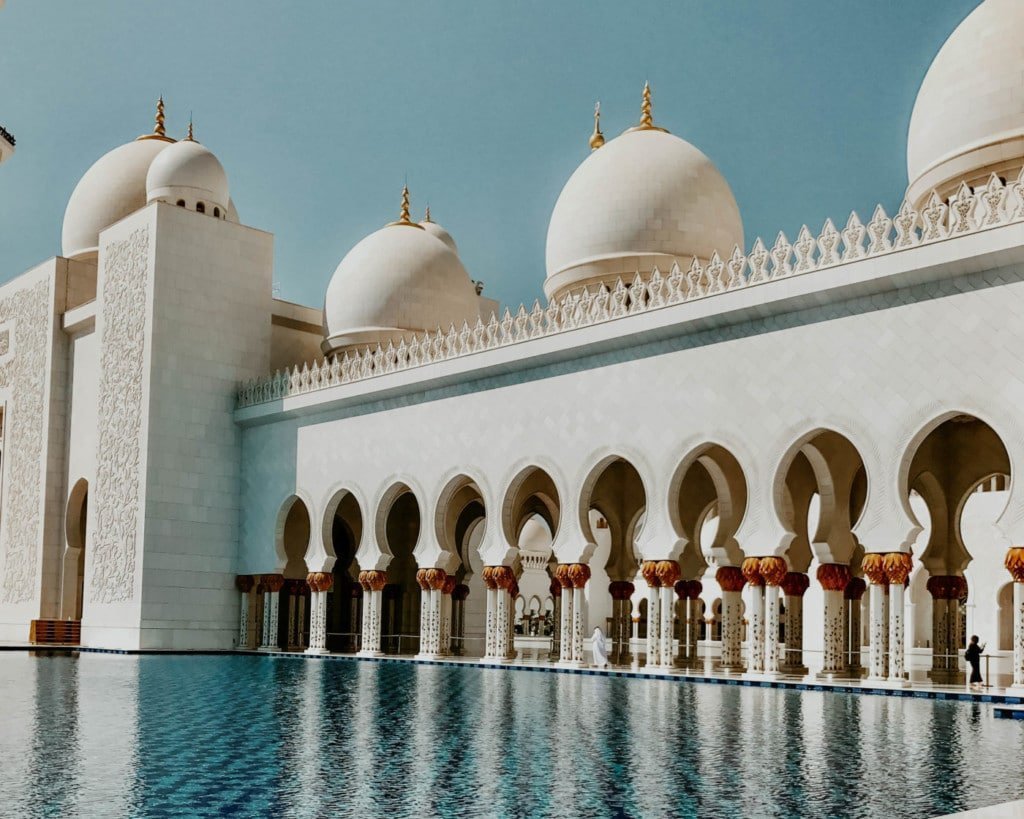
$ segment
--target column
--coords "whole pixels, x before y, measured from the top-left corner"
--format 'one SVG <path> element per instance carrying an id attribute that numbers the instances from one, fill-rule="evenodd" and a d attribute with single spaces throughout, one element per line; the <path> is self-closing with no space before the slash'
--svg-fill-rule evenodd
<path id="1" fill-rule="evenodd" d="M 441 596 L 440 652 L 442 656 L 452 656 L 452 645 L 451 640 L 452 634 L 453 594 L 457 584 L 455 576 L 446 574 L 444 583 L 441 589 Z"/>
<path id="2" fill-rule="evenodd" d="M 648 604 L 647 617 L 646 657 L 645 664 L 649 666 L 656 666 L 658 663 L 660 647 L 660 637 L 659 632 L 661 620 L 660 613 L 660 580 L 657 573 L 657 561 L 645 561 L 641 568 L 642 574 L 648 585 L 647 600 Z"/>
<path id="3" fill-rule="evenodd" d="M 845 638 L 843 626 L 844 592 L 850 578 L 849 566 L 840 564 L 823 564 L 818 567 L 817 578 L 824 591 L 824 650 L 821 674 L 831 676 L 842 673 L 845 669 L 844 651 L 845 647 Z"/>
<path id="4" fill-rule="evenodd" d="M 686 617 L 687 665 L 693 668 L 703 667 L 699 652 L 700 631 L 703 617 L 700 596 L 703 589 L 700 580 L 689 580 L 687 584 L 687 613 Z"/>
<path id="5" fill-rule="evenodd" d="M 858 577 L 852 577 L 844 592 L 845 608 L 845 649 L 846 669 L 852 677 L 860 677 L 862 672 L 861 659 L 861 615 L 862 599 L 867 587 L 865 581 Z"/>
<path id="6" fill-rule="evenodd" d="M 870 553 L 865 555 L 862 561 L 862 569 L 869 582 L 870 641 L 869 646 L 869 679 L 876 680 L 886 679 L 888 670 L 887 665 L 887 646 L 888 622 L 886 601 L 887 585 L 887 577 L 884 563 L 886 555 L 878 553 Z"/>
<path id="7" fill-rule="evenodd" d="M 273 574 L 261 575 L 261 584 L 264 590 L 264 605 L 263 640 L 260 651 L 279 651 L 279 602 L 280 592 L 284 584 L 284 576 Z"/>
<path id="8" fill-rule="evenodd" d="M 551 630 L 551 648 L 549 652 L 549 660 L 561 659 L 561 653 L 562 609 L 562 586 L 558 579 L 553 577 L 550 582 L 549 589 L 553 604 Z"/>
<path id="9" fill-rule="evenodd" d="M 751 605 L 748 615 L 749 628 L 748 635 L 748 659 L 747 672 L 757 674 L 764 673 L 765 627 L 764 618 L 765 612 L 764 581 L 760 573 L 760 558 L 752 557 L 744 560 L 741 567 L 742 574 L 746 582 L 751 588 Z"/>
<path id="10" fill-rule="evenodd" d="M 517 655 L 517 651 L 515 647 L 515 601 L 519 594 L 519 589 L 517 580 L 511 568 L 509 568 L 509 573 L 511 577 L 510 585 L 504 590 L 506 595 L 508 608 L 506 619 L 506 623 L 507 639 L 503 659 L 510 660 L 514 660 Z"/>
<path id="11" fill-rule="evenodd" d="M 309 573 L 306 581 L 310 589 L 310 623 L 309 646 L 304 653 L 311 654 L 327 654 L 326 637 L 327 629 L 326 614 L 328 594 L 333 586 L 333 575 L 326 572 Z"/>
<path id="12" fill-rule="evenodd" d="M 612 633 L 608 635 L 612 648 L 610 659 L 612 665 L 628 665 L 630 661 L 630 632 L 631 598 L 635 590 L 633 583 L 626 581 L 612 581 L 609 585 L 609 591 L 613 600 L 612 607 Z"/>
<path id="13" fill-rule="evenodd" d="M 287 580 L 285 587 L 288 591 L 287 621 L 286 640 L 286 649 L 290 651 L 294 651 L 298 645 L 298 641 L 299 637 L 296 618 L 297 612 L 298 593 L 296 580 Z"/>
<path id="14" fill-rule="evenodd" d="M 349 648 L 352 653 L 357 652 L 361 646 L 363 629 L 363 598 L 365 591 L 357 581 L 349 586 L 350 598 L 349 602 L 351 614 L 350 618 L 352 634 L 349 638 L 351 642 Z"/>
<path id="15" fill-rule="evenodd" d="M 909 553 L 896 552 L 887 554 L 885 560 L 885 569 L 889 585 L 889 679 L 901 682 L 905 679 L 904 611 L 905 586 L 912 568 L 912 559 Z"/>
<path id="16" fill-rule="evenodd" d="M 1013 547 L 1008 550 L 1004 563 L 1014 582 L 1013 593 L 1013 670 L 1012 689 L 1024 689 L 1024 547 Z"/>
<path id="17" fill-rule="evenodd" d="M 255 583 L 253 576 L 249 575 L 240 575 L 236 577 L 236 587 L 240 594 L 239 629 L 236 648 L 241 649 L 249 648 L 250 595 Z"/>
<path id="18" fill-rule="evenodd" d="M 486 566 L 483 571 L 483 578 L 487 591 L 486 603 L 485 642 L 484 660 L 493 662 L 497 656 L 496 628 L 497 621 L 498 589 L 497 582 L 494 572 L 495 567 Z"/>
<path id="19" fill-rule="evenodd" d="M 742 599 L 741 594 L 744 583 L 744 577 L 740 567 L 720 567 L 716 573 L 716 579 L 722 591 L 722 612 L 720 668 L 727 670 L 743 670 L 741 648 L 742 626 Z"/>
<path id="20" fill-rule="evenodd" d="M 468 586 L 464 584 L 456 584 L 452 593 L 453 638 L 453 653 L 457 656 L 465 656 L 466 652 L 465 640 L 465 602 L 470 591 Z"/>
<path id="21" fill-rule="evenodd" d="M 416 655 L 419 659 L 431 655 L 430 646 L 430 609 L 431 605 L 430 588 L 426 578 L 427 569 L 420 568 L 416 571 L 415 579 L 420 589 L 420 623 L 419 650 Z"/>
<path id="22" fill-rule="evenodd" d="M 568 577 L 572 586 L 572 640 L 570 660 L 574 665 L 581 666 L 586 664 L 584 649 L 584 643 L 586 631 L 586 606 L 584 589 L 591 575 L 590 566 L 580 563 L 569 564 Z"/>
<path id="23" fill-rule="evenodd" d="M 807 670 L 803 662 L 802 650 L 803 618 L 803 596 L 809 587 L 809 579 L 806 573 L 788 572 L 782 582 L 782 590 L 785 595 L 786 615 L 785 640 L 786 653 L 782 671 L 788 674 L 806 674 Z"/>
<path id="24" fill-rule="evenodd" d="M 764 672 L 771 674 L 778 674 L 781 666 L 780 649 L 780 588 L 787 574 L 787 564 L 784 558 L 773 556 L 760 559 L 759 572 L 765 583 L 765 627 Z"/>
<path id="25" fill-rule="evenodd" d="M 359 573 L 359 581 L 364 590 L 363 598 L 363 638 L 362 647 L 359 654 L 365 656 L 381 656 L 381 625 L 382 591 L 387 582 L 387 575 L 385 571 L 379 570 L 371 570 Z"/>
<path id="26" fill-rule="evenodd" d="M 681 572 L 678 562 L 674 560 L 658 561 L 657 570 L 660 587 L 660 640 L 659 665 L 663 668 L 671 668 L 674 663 L 673 643 L 676 602 L 675 584 L 680 580 Z"/>
<path id="27" fill-rule="evenodd" d="M 688 585 L 690 581 L 684 580 L 678 580 L 674 586 L 674 590 L 678 600 L 676 607 L 679 612 L 679 625 L 678 650 L 673 663 L 679 667 L 689 667 L 690 659 L 692 652 L 692 645 L 690 641 L 690 614 L 688 594 Z"/>

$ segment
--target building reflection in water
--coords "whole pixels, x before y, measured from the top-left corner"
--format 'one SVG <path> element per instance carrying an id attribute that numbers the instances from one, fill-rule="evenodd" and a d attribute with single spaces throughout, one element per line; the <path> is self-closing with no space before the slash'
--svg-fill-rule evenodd
<path id="1" fill-rule="evenodd" d="M 938 815 L 1024 796 L 1024 737 L 1018 723 L 995 720 L 988 706 L 899 698 L 487 669 L 257 657 L 40 657 L 11 652 L 0 665 L 0 758 L 4 759 L 0 801 L 30 815 L 127 815 L 193 812 L 198 814 L 445 816 L 544 815 Z"/>

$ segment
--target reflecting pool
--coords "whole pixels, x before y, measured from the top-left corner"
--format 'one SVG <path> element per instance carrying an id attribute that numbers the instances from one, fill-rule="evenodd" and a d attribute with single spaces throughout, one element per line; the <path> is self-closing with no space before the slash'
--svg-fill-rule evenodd
<path id="1" fill-rule="evenodd" d="M 995 720 L 988 705 L 491 669 L 242 656 L 39 656 L 5 651 L 0 656 L 0 814 L 23 816 L 279 815 L 284 816 L 702 816 L 926 817 L 1024 797 L 1024 723 Z"/>

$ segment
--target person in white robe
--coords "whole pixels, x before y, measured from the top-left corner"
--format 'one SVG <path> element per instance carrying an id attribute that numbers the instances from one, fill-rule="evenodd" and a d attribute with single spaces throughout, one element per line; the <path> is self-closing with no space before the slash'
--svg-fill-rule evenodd
<path id="1" fill-rule="evenodd" d="M 607 668 L 609 664 L 608 657 L 608 649 L 605 637 L 600 627 L 595 627 L 592 638 L 592 650 L 594 665 L 599 668 Z"/>

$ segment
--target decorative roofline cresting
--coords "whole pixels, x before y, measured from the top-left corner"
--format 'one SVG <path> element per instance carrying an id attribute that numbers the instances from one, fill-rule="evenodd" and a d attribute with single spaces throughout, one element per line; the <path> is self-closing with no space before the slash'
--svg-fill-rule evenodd
<path id="1" fill-rule="evenodd" d="M 816 238 L 805 224 L 792 244 L 782 231 L 770 248 L 758 237 L 747 256 L 737 246 L 726 260 L 716 252 L 705 266 L 695 260 L 685 272 L 676 266 L 665 276 L 656 267 L 646 281 L 638 272 L 629 284 L 620 279 L 612 289 L 605 286 L 567 295 L 543 308 L 537 300 L 529 311 L 522 304 L 514 314 L 508 308 L 499 316 L 425 333 L 338 356 L 293 367 L 242 384 L 236 400 L 240 409 L 531 340 L 807 273 L 818 271 L 1024 220 L 1024 171 L 1009 185 L 993 174 L 985 187 L 973 192 L 964 182 L 947 204 L 934 192 L 920 213 L 906 200 L 892 218 L 880 204 L 866 226 L 854 211 L 841 231 L 829 218 Z"/>

